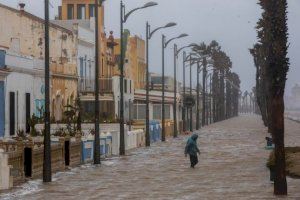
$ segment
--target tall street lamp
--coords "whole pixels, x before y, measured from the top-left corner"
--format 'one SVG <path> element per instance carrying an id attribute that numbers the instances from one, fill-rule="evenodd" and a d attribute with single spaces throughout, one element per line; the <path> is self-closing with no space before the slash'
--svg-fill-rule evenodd
<path id="1" fill-rule="evenodd" d="M 124 123 L 124 74 L 124 60 L 125 54 L 124 49 L 123 26 L 126 22 L 129 16 L 136 11 L 139 10 L 158 5 L 157 3 L 153 2 L 149 2 L 145 4 L 141 7 L 136 7 L 138 8 L 133 9 L 127 13 L 126 14 L 125 8 L 125 4 L 124 6 L 123 1 L 121 1 L 120 4 L 120 73 L 120 114 L 119 118 L 120 122 L 120 155 L 125 155 L 125 142 Z"/>
<path id="2" fill-rule="evenodd" d="M 49 40 L 49 0 L 45 0 L 45 30 L 45 117 L 44 124 L 45 128 L 44 141 L 44 155 L 43 160 L 44 158 L 43 167 L 43 182 L 51 182 L 51 151 L 50 130 L 50 86 L 50 78 L 50 74 L 49 69 L 50 71 L 49 64 L 50 59 Z"/>
<path id="3" fill-rule="evenodd" d="M 177 74 L 176 76 L 177 68 L 177 59 L 179 54 L 183 49 L 191 47 L 196 45 L 194 44 L 189 44 L 191 45 L 184 46 L 178 49 L 177 45 L 175 43 L 174 45 L 174 104 L 173 109 L 174 127 L 173 136 L 175 139 L 178 135 L 177 120 Z M 185 52 L 183 52 L 184 58 L 184 63 L 185 61 L 185 56 L 186 56 Z M 184 71 L 184 77 L 185 75 L 185 69 Z M 185 87 L 184 89 L 185 92 Z M 185 82 L 184 85 L 185 86 Z M 184 111 L 182 112 L 184 113 Z M 182 115 L 184 116 L 184 114 Z"/>
<path id="4" fill-rule="evenodd" d="M 100 129 L 99 125 L 100 121 L 99 117 L 100 113 L 99 92 L 99 62 L 100 56 L 99 51 L 100 47 L 99 38 L 99 15 L 98 8 L 102 6 L 102 3 L 106 0 L 95 0 L 95 129 L 94 148 L 94 164 L 100 164 Z"/>
<path id="5" fill-rule="evenodd" d="M 177 25 L 176 23 L 172 22 L 169 23 L 164 26 L 159 27 L 155 29 L 152 32 L 151 29 L 150 25 L 147 21 L 146 26 L 146 146 L 150 146 L 150 133 L 149 124 L 150 120 L 149 113 L 149 42 L 152 37 L 154 34 L 156 32 L 161 29 L 172 27 Z"/>
<path id="6" fill-rule="evenodd" d="M 191 67 L 191 65 L 198 59 L 193 57 L 192 56 L 191 52 L 188 56 L 186 56 L 186 52 L 183 52 L 183 98 L 185 101 L 186 97 L 186 91 L 185 70 L 186 67 Z M 187 106 L 183 105 L 183 110 L 182 117 L 183 119 L 184 131 L 186 131 L 187 123 L 185 117 L 186 119 L 186 113 L 188 116 L 188 109 L 186 110 L 185 107 Z M 190 62 L 189 66 L 186 66 L 185 64 L 186 62 Z M 196 44 L 193 44 L 189 45 L 190 47 L 193 46 L 197 46 Z M 187 111 L 187 113 L 185 112 Z M 187 115 L 187 119 L 188 117 Z"/>
<path id="7" fill-rule="evenodd" d="M 162 141 L 165 141 L 165 66 L 165 62 L 164 58 L 165 50 L 169 43 L 174 40 L 181 38 L 186 37 L 189 35 L 187 34 L 182 34 L 178 36 L 170 39 L 167 42 L 166 40 L 166 36 L 164 35 L 162 35 Z"/>
<path id="8" fill-rule="evenodd" d="M 206 83 L 207 67 L 207 61 L 205 57 L 203 59 L 203 75 L 202 80 L 203 84 L 202 91 L 202 104 L 203 102 L 202 107 L 202 126 L 206 125 L 205 124 L 205 120 L 206 106 Z"/>

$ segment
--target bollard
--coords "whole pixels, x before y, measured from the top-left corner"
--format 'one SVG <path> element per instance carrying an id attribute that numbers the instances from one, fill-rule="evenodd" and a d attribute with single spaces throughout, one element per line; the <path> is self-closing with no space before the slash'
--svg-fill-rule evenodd
<path id="1" fill-rule="evenodd" d="M 10 172 L 11 166 L 8 165 L 8 156 L 4 151 L 3 149 L 0 149 L 0 191 L 10 189 L 13 185 L 13 179 L 11 175 L 10 177 Z"/>

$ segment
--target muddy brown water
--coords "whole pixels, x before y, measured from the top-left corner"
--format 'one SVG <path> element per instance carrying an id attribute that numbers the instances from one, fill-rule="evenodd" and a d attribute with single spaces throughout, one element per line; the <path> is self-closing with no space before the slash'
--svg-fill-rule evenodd
<path id="1" fill-rule="evenodd" d="M 0 194 L 0 199 L 55 200 L 121 199 L 171 199 L 189 200 L 210 199 L 227 199 L 231 200 L 240 199 L 278 199 L 272 195 L 273 185 L 269 180 L 269 172 L 265 165 L 269 152 L 264 149 L 266 132 L 258 116 L 242 116 L 203 128 L 199 133 L 199 144 L 201 152 L 199 163 L 195 169 L 189 168 L 189 160 L 185 158 L 183 153 L 186 137 L 182 136 L 176 139 L 170 139 L 165 143 L 157 143 L 148 148 L 142 148 L 129 152 L 128 156 L 103 161 L 101 166 L 86 165 L 53 175 L 53 183 L 43 184 L 41 180 L 30 181 L 6 193 Z M 288 146 L 300 145 L 300 125 L 289 121 L 286 142 Z M 300 180 L 288 178 L 289 196 L 283 199 L 300 199 Z"/>

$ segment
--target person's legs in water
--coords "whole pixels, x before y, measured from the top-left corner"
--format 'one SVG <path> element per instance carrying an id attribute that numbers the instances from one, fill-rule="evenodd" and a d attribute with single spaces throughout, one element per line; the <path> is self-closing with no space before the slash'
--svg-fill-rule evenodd
<path id="1" fill-rule="evenodd" d="M 198 159 L 197 155 L 190 155 L 191 168 L 194 168 L 197 163 L 198 163 Z"/>

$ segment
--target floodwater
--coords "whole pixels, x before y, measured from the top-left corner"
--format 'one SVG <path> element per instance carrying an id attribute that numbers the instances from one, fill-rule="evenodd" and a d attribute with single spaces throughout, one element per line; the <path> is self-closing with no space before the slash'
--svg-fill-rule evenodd
<path id="1" fill-rule="evenodd" d="M 103 161 L 101 166 L 86 165 L 53 175 L 53 183 L 43 184 L 41 180 L 30 181 L 7 193 L 0 194 L 0 199 L 52 200 L 59 200 L 72 199 L 76 200 L 95 199 L 167 199 L 194 200 L 205 199 L 228 199 L 232 200 L 239 199 L 276 199 L 273 195 L 273 185 L 269 180 L 269 172 L 265 165 L 269 152 L 264 149 L 266 132 L 258 116 L 242 116 L 230 120 L 218 123 L 202 129 L 199 133 L 199 143 L 201 152 L 200 161 L 195 169 L 189 168 L 189 161 L 183 154 L 186 137 L 182 136 L 176 139 L 170 139 L 165 143 L 153 144 L 151 148 L 142 148 L 129 152 L 127 157 L 115 158 Z M 300 180 L 288 178 L 289 196 L 283 199 L 300 199 Z M 286 142 L 292 145 L 300 145 L 299 133 L 300 125 L 289 121 L 294 130 L 288 131 Z"/>

